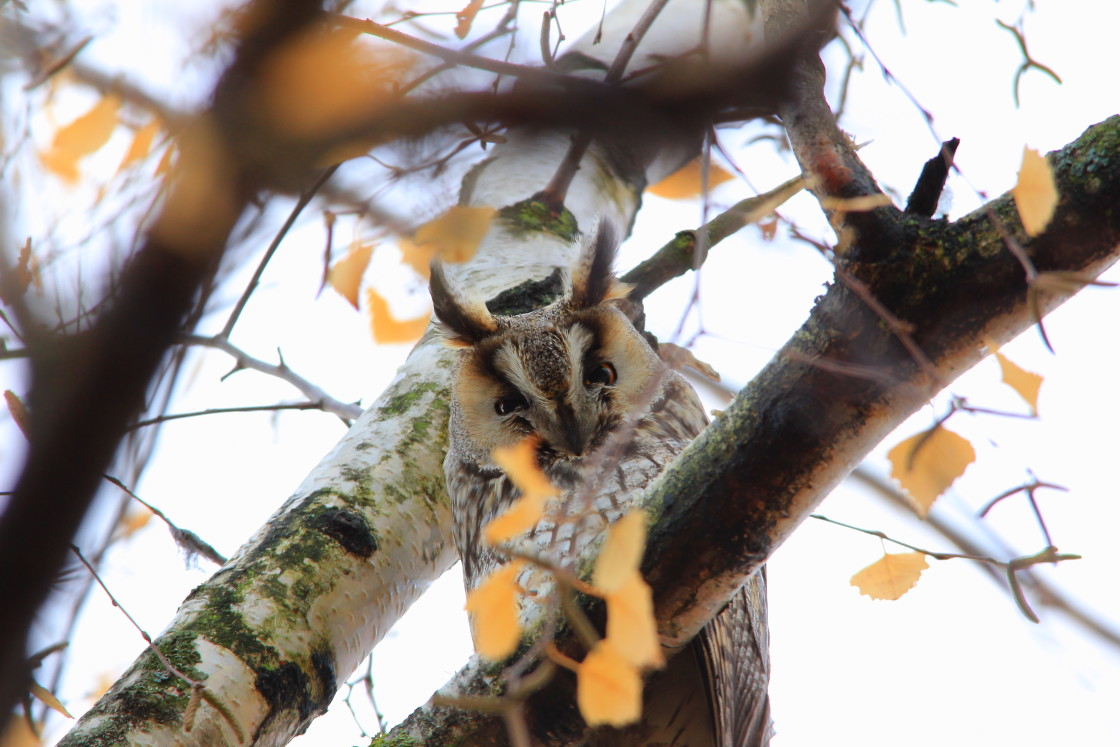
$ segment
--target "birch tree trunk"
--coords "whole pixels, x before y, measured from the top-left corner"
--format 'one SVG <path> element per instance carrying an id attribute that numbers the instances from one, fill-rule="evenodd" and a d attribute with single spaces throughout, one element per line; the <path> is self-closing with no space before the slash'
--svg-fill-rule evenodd
<path id="1" fill-rule="evenodd" d="M 448 382 L 452 353 L 429 333 L 415 348 L 393 382 L 267 523 L 207 582 L 195 589 L 154 644 L 176 669 L 206 685 L 193 704 L 189 685 L 170 673 L 153 651 L 147 650 L 65 737 L 61 745 L 120 743 L 159 745 L 285 744 L 325 710 L 342 683 L 413 602 L 456 561 L 442 467 L 447 440 Z M 623 227 L 631 224 L 645 186 L 674 171 L 699 151 L 700 136 L 591 145 L 564 196 L 562 211 L 533 197 L 549 186 L 577 133 L 519 127 L 463 180 L 460 204 L 498 208 L 499 215 L 472 261 L 456 269 L 456 284 L 485 299 L 526 281 L 539 280 L 569 265 L 577 235 L 605 219 Z M 654 23 L 629 64 L 637 70 L 698 47 L 708 26 L 713 49 L 729 50 L 729 59 L 741 59 L 751 34 L 752 16 L 739 0 L 716 0 L 706 20 L 706 0 L 674 0 Z M 609 13 L 597 44 L 594 29 L 561 63 L 568 72 L 597 77 L 610 67 L 649 5 L 645 0 L 628 0 Z"/>

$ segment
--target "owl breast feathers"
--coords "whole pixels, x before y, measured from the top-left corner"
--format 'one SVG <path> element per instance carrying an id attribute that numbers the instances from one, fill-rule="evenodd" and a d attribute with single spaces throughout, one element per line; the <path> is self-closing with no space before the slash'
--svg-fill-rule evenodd
<path id="1" fill-rule="evenodd" d="M 503 559 L 482 542 L 482 529 L 521 495 L 494 460 L 493 451 L 534 437 L 539 467 L 560 492 L 557 509 L 528 535 L 534 553 L 561 567 L 571 567 L 579 550 L 630 508 L 637 497 L 706 425 L 707 419 L 695 392 L 678 374 L 669 370 L 615 302 L 629 291 L 610 274 L 617 243 L 610 231 L 600 230 L 573 268 L 566 297 L 544 308 L 514 317 L 493 316 L 483 304 L 457 297 L 440 266 L 433 265 L 431 287 L 435 311 L 449 344 L 462 348 L 452 382 L 449 450 L 444 464 L 455 524 L 455 536 L 468 588 L 473 588 Z M 667 702 L 647 691 L 647 701 L 665 714 L 648 713 L 641 726 L 618 732 L 601 744 L 743 745 L 764 743 L 743 741 L 720 727 L 720 694 L 741 675 L 712 668 L 712 636 L 702 634 L 693 654 L 678 656 L 654 681 L 673 680 Z M 757 632 L 720 630 L 720 651 L 736 647 L 739 638 L 757 639 Z M 754 640 L 746 648 L 765 650 L 765 641 Z M 700 716 L 682 706 L 686 701 L 697 706 Z M 691 665 L 692 674 L 675 672 Z"/>

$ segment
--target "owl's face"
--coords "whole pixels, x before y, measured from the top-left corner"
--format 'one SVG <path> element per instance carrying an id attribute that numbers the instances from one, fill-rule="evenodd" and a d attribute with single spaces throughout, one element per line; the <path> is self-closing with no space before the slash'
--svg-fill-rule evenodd
<path id="1" fill-rule="evenodd" d="M 432 273 L 432 293 L 437 313 L 451 342 L 464 347 L 453 383 L 452 442 L 460 457 L 484 469 L 494 468 L 490 454 L 496 447 L 508 447 L 531 435 L 539 438 L 538 453 L 542 463 L 577 460 L 589 453 L 633 410 L 648 401 L 651 379 L 663 368 L 658 357 L 611 300 L 622 297 L 627 289 L 610 276 L 609 267 L 614 251 L 613 238 L 600 236 L 592 251 L 574 271 L 568 297 L 548 307 L 516 317 L 492 317 L 482 304 L 471 305 L 453 297 L 439 268 Z"/>

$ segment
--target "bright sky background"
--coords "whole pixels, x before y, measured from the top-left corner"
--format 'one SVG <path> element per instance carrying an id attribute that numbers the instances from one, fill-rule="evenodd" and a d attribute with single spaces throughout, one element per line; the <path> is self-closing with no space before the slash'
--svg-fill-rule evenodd
<path id="1" fill-rule="evenodd" d="M 965 561 L 933 561 L 916 588 L 897 602 L 872 602 L 849 585 L 850 576 L 882 555 L 879 539 L 809 520 L 769 563 L 775 747 L 833 744 L 888 745 L 1108 745 L 1120 741 L 1120 655 L 1056 612 L 1037 606 L 1043 624 L 1028 622 L 1005 594 Z M 956 218 L 1013 186 L 1024 144 L 1045 151 L 1059 148 L 1118 109 L 1114 46 L 1120 7 L 1112 3 L 1042 0 L 1025 19 L 1030 53 L 1062 75 L 1062 86 L 1034 70 L 1022 75 L 1018 110 L 1012 100 L 1012 80 L 1021 58 L 1011 35 L 995 26 L 995 17 L 1014 24 L 1022 2 L 900 2 L 909 34 L 901 35 L 893 3 L 877 0 L 866 35 L 882 60 L 934 117 L 935 138 L 901 90 L 885 81 L 870 54 L 852 82 L 842 126 L 864 147 L 860 153 L 884 186 L 903 201 L 941 138 L 961 137 L 950 217 Z M 1007 356 L 1044 376 L 1039 422 L 957 414 L 950 427 L 973 441 L 980 458 L 935 510 L 963 523 L 986 501 L 1035 474 L 1072 490 L 1038 494 L 1050 530 L 1060 548 L 1085 557 L 1042 574 L 1086 608 L 1120 627 L 1114 534 L 1120 522 L 1115 463 L 1120 405 L 1115 391 L 1117 291 L 1091 288 L 1046 320 L 1057 355 L 1047 353 L 1033 330 L 1005 348 Z M 324 414 L 287 412 L 278 414 L 222 415 L 165 424 L 157 457 L 136 491 L 228 555 L 262 524 L 344 432 L 339 420 Z M 312 212 L 286 240 L 233 338 L 253 354 L 273 361 L 279 345 L 289 366 L 343 400 L 373 401 L 408 347 L 372 348 L 364 318 L 328 291 L 316 298 L 324 236 L 320 216 Z M 803 320 L 831 270 L 808 246 L 781 241 L 766 244 L 752 227 L 716 249 L 701 276 L 703 336 L 694 349 L 737 387 L 748 381 Z M 125 5 L 79 0 L 72 28 L 96 35 L 82 60 L 115 71 L 184 107 L 196 102 L 207 78 L 180 61 L 205 38 L 212 6 L 159 1 Z M 405 716 L 457 669 L 470 649 L 457 569 L 412 609 L 374 654 L 377 701 L 391 723 Z M 207 578 L 213 568 L 186 569 L 168 534 L 154 523 L 112 551 L 104 574 L 114 593 L 150 633 L 161 630 L 190 589 Z M 71 648 L 71 677 L 59 696 L 77 713 L 102 677 L 114 678 L 140 652 L 143 642 L 102 595 L 93 594 Z M 297 399 L 288 384 L 246 371 L 220 383 L 231 362 L 223 354 L 194 353 L 175 412 Z M 851 484 L 826 499 L 820 513 L 932 549 L 954 549 L 934 533 Z M 678 231 L 700 223 L 699 207 L 650 198 L 618 266 L 626 270 Z M 756 188 L 767 189 L 797 173 L 791 159 L 763 143 L 740 149 L 759 128 L 720 132 Z M 1022 412 L 1026 407 L 999 382 L 998 366 L 989 359 L 952 386 L 975 405 Z M 1008 500 L 981 525 L 1025 553 L 1044 545 L 1023 501 Z M 694 280 L 685 279 L 657 293 L 648 309 L 650 326 L 662 339 L 672 339 Z M 338 703 L 295 745 L 364 744 L 344 704 Z M 868 460 L 869 469 L 886 473 L 885 450 L 946 411 L 944 396 L 905 425 Z M 801 195 L 783 210 L 804 226 L 825 231 L 813 199 Z M 0 472 L 9 481 L 20 455 L 19 436 L 4 422 Z M 53 111 L 55 126 L 87 108 L 92 99 L 72 95 Z M 742 182 L 717 188 L 713 210 L 752 193 Z M 422 288 L 399 300 L 401 314 L 422 312 Z M 52 194 L 82 210 L 82 194 L 67 191 L 45 177 Z M 397 272 L 392 251 L 378 251 L 372 272 Z M 54 204 L 20 215 L 21 225 L 42 225 Z M 435 213 L 453 199 L 447 191 L 417 209 Z M 49 139 L 52 125 L 41 117 L 32 128 L 37 143 Z M 0 366 L 0 385 L 19 389 L 18 372 Z M 256 260 L 227 291 L 235 298 Z M 685 338 L 698 328 L 695 315 L 685 324 Z M 349 238 L 344 227 L 336 237 L 336 250 Z"/>

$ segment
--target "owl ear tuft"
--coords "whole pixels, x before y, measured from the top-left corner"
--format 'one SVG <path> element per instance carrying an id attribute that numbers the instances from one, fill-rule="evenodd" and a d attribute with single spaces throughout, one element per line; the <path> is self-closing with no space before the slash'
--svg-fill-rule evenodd
<path id="1" fill-rule="evenodd" d="M 625 298 L 631 289 L 629 285 L 620 282 L 613 274 L 612 267 L 619 245 L 615 228 L 609 223 L 605 221 L 600 223 L 593 240 L 585 244 L 571 273 L 569 301 L 574 308 L 588 308 L 596 306 L 605 301 Z"/>
<path id="2" fill-rule="evenodd" d="M 472 347 L 497 331 L 497 324 L 485 305 L 481 302 L 464 298 L 456 293 L 449 284 L 441 262 L 432 262 L 430 270 L 430 290 L 436 317 L 441 323 L 437 326 L 449 345 L 457 347 Z"/>

